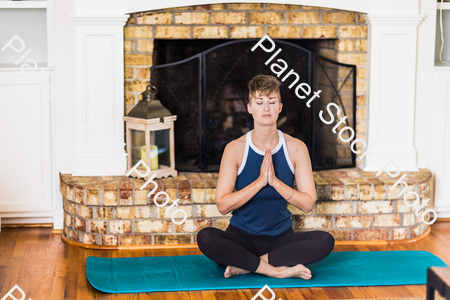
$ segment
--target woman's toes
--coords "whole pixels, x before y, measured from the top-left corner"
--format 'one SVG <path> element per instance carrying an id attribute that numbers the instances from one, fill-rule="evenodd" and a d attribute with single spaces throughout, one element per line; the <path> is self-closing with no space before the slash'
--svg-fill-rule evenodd
<path id="1" fill-rule="evenodd" d="M 303 272 L 309 274 L 311 274 L 311 272 L 308 268 L 301 264 L 299 266 L 301 267 L 302 271 Z"/>
<path id="2" fill-rule="evenodd" d="M 229 275 L 231 271 L 230 266 L 227 266 L 226 270 L 225 268 L 224 276 L 225 278 L 229 278 Z"/>

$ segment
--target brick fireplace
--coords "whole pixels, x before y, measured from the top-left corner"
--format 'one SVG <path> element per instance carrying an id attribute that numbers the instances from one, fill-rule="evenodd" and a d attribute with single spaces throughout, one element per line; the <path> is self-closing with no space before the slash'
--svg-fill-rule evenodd
<path id="1" fill-rule="evenodd" d="M 404 96 L 371 94 L 371 103 L 366 102 L 369 79 L 372 87 L 382 86 L 394 89 L 389 82 L 379 81 L 377 76 L 392 65 L 382 61 L 382 54 L 374 50 L 370 59 L 380 60 L 368 71 L 368 38 L 369 26 L 374 26 L 372 31 L 380 43 L 390 42 L 394 59 L 397 53 L 395 41 L 383 40 L 387 30 L 386 24 L 401 24 L 398 35 L 407 46 L 415 43 L 414 31 L 422 18 L 417 15 L 398 16 L 391 20 L 384 15 L 369 15 L 370 25 L 361 12 L 303 5 L 256 3 L 230 3 L 226 4 L 197 5 L 147 11 L 124 8 L 125 12 L 134 11 L 127 20 L 123 30 L 124 98 L 123 110 L 125 115 L 134 107 L 149 81 L 155 39 L 235 39 L 260 38 L 266 34 L 277 39 L 307 39 L 336 40 L 335 47 L 318 49 L 319 53 L 343 63 L 356 64 L 357 71 L 356 137 L 365 140 L 372 136 L 372 144 L 377 143 L 382 155 L 368 157 L 363 161 L 357 156 L 356 165 L 368 171 L 378 170 L 386 162 L 380 158 L 392 156 L 404 171 L 410 171 L 405 179 L 409 186 L 408 190 L 419 192 L 422 202 L 432 193 L 431 174 L 428 170 L 415 168 L 415 149 L 411 148 L 412 136 L 406 126 L 411 123 L 411 106 L 403 110 L 397 119 L 396 109 L 384 112 L 387 118 L 395 116 L 394 126 L 390 128 L 382 125 L 376 117 L 384 107 L 383 101 L 407 101 L 408 91 Z M 138 190 L 145 181 L 121 176 L 97 176 L 96 167 L 103 173 L 115 174 L 110 167 L 104 168 L 81 151 L 75 158 L 76 173 L 60 175 L 60 191 L 63 197 L 64 221 L 63 237 L 68 241 L 91 247 L 118 247 L 181 244 L 195 244 L 197 232 L 203 227 L 212 226 L 225 229 L 231 215 L 222 216 L 217 210 L 214 199 L 218 173 L 181 173 L 176 177 L 158 180 L 159 187 L 170 195 L 170 199 L 180 198 L 180 207 L 187 212 L 188 220 L 182 225 L 175 225 L 146 195 L 147 191 Z M 428 227 L 397 197 L 398 189 L 390 190 L 395 181 L 384 174 L 377 178 L 376 172 L 365 172 L 359 168 L 314 172 L 318 200 L 312 212 L 305 214 L 290 205 L 295 231 L 316 229 L 330 231 L 341 242 L 406 240 L 419 237 Z M 90 20 L 107 21 L 88 16 L 76 16 L 72 18 L 79 26 L 79 36 L 90 35 Z M 79 131 L 78 138 L 86 149 L 94 145 Z M 92 51 L 82 52 L 95 57 L 96 52 L 111 46 L 103 44 L 96 50 L 85 44 Z M 405 89 L 414 86 L 414 79 L 409 76 L 400 86 Z M 400 129 L 404 136 L 391 140 L 392 132 Z M 402 58 L 413 62 L 416 49 Z M 400 74 L 408 74 L 411 70 L 402 66 L 397 69 Z M 348 148 L 336 147 L 337 155 L 343 155 Z M 344 99 L 344 107 L 351 109 L 349 99 Z M 370 123 L 373 134 L 368 134 L 366 127 Z M 120 23 L 119 16 L 108 21 Z M 120 35 L 115 31 L 111 34 L 115 39 Z M 85 54 L 81 54 L 80 62 L 84 63 Z M 115 133 L 119 138 L 115 143 L 120 144 L 119 130 Z M 108 121 L 98 125 L 108 127 Z M 386 147 L 384 141 L 391 141 Z M 77 78 L 83 78 L 80 72 Z"/>

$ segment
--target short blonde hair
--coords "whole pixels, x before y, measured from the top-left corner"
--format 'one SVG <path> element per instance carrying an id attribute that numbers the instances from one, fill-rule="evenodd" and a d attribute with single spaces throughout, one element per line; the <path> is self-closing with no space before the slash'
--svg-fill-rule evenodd
<path id="1" fill-rule="evenodd" d="M 281 104 L 281 97 L 279 88 L 281 84 L 276 77 L 268 75 L 263 75 L 259 74 L 254 77 L 247 83 L 249 91 L 249 103 L 251 106 L 252 98 L 256 98 L 256 92 L 258 92 L 264 96 L 268 96 L 274 93 L 278 94 L 279 101 Z"/>

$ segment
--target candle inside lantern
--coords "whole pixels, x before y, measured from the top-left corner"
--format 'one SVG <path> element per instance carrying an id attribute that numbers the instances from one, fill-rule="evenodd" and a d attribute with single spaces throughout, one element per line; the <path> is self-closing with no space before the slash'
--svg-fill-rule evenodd
<path id="1" fill-rule="evenodd" d="M 159 168 L 158 159 L 158 147 L 155 145 L 150 145 L 150 166 L 151 170 L 155 170 Z M 141 147 L 141 159 L 145 162 L 147 163 L 146 158 L 146 147 L 145 145 Z M 142 165 L 142 168 L 146 170 L 146 167 Z"/>

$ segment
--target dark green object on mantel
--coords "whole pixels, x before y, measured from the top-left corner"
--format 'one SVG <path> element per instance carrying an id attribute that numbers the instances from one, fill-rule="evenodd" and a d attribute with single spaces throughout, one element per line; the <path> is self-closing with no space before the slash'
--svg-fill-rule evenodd
<path id="1" fill-rule="evenodd" d="M 447 266 L 440 258 L 427 251 L 349 251 L 347 252 L 333 252 L 323 260 L 306 266 L 312 271 L 312 277 L 309 281 L 298 278 L 279 279 L 252 273 L 244 275 L 240 275 L 227 279 L 223 276 L 224 270 L 211 260 L 202 255 L 180 256 L 108 258 L 92 256 L 88 257 L 86 263 L 86 275 L 91 285 L 98 290 L 109 293 L 130 293 L 172 291 L 242 289 L 256 288 L 260 289 L 267 284 L 271 288 L 308 287 L 397 285 L 427 284 L 427 269 L 432 266 Z"/>
<path id="2" fill-rule="evenodd" d="M 160 100 L 156 100 L 157 88 L 148 84 L 145 91 L 141 94 L 142 98 L 134 108 L 129 112 L 127 116 L 130 117 L 142 119 L 149 119 L 160 118 L 162 123 L 165 123 L 163 118 L 168 116 L 172 116 L 171 112 L 165 107 L 161 104 Z"/>

